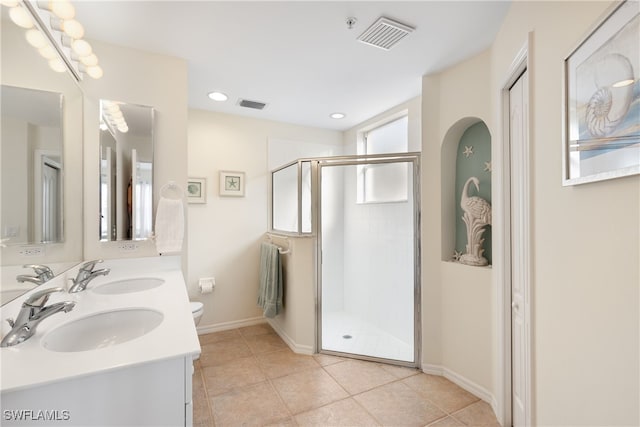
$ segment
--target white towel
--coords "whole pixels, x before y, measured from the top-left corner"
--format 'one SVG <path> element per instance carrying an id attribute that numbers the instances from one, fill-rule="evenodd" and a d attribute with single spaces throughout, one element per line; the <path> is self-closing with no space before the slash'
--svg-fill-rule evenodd
<path id="1" fill-rule="evenodd" d="M 170 199 L 161 197 L 157 207 L 155 227 L 156 244 L 157 252 L 161 254 L 173 252 L 181 252 L 184 235 L 184 209 L 182 199 Z"/>

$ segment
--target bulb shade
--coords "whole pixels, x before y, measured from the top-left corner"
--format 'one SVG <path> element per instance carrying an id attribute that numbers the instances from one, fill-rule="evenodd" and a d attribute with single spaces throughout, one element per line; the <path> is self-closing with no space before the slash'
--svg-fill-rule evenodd
<path id="1" fill-rule="evenodd" d="M 32 28 L 34 26 L 33 21 L 30 15 L 27 10 L 19 6 L 17 6 L 10 9 L 9 14 L 10 18 L 14 23 L 20 27 L 28 29 Z"/>
<path id="2" fill-rule="evenodd" d="M 72 48 L 75 53 L 80 57 L 87 56 L 91 54 L 92 52 L 92 48 L 90 44 L 84 40 L 75 40 L 72 44 Z"/>
<path id="3" fill-rule="evenodd" d="M 99 79 L 103 76 L 103 72 L 102 68 L 96 65 L 97 66 L 92 66 L 87 68 L 87 74 L 91 77 L 95 79 Z"/>
<path id="4" fill-rule="evenodd" d="M 62 23 L 62 28 L 65 34 L 74 39 L 81 39 L 84 35 L 84 28 L 78 21 L 74 19 L 64 20 Z"/>
<path id="5" fill-rule="evenodd" d="M 80 62 L 86 66 L 88 67 L 97 65 L 98 63 L 98 59 L 96 55 L 92 53 L 92 54 L 85 56 L 79 58 Z"/>
<path id="6" fill-rule="evenodd" d="M 37 49 L 41 49 L 48 45 L 46 37 L 37 29 L 29 29 L 25 35 L 27 40 L 30 45 Z"/>
<path id="7" fill-rule="evenodd" d="M 38 50 L 41 56 L 42 56 L 47 59 L 53 59 L 57 57 L 58 55 L 57 51 L 51 46 L 50 45 L 46 45 Z"/>
<path id="8" fill-rule="evenodd" d="M 68 20 L 75 18 L 75 9 L 73 5 L 69 1 L 59 0 L 55 0 L 50 2 L 50 10 L 57 16 L 61 19 Z"/>
<path id="9" fill-rule="evenodd" d="M 65 72 L 66 70 L 66 66 L 64 62 L 60 59 L 59 58 L 49 59 L 49 65 L 51 69 L 57 72 Z"/>
<path id="10" fill-rule="evenodd" d="M 121 133 L 125 133 L 128 132 L 129 129 L 127 125 L 125 124 L 126 125 L 118 126 L 117 128 Z"/>

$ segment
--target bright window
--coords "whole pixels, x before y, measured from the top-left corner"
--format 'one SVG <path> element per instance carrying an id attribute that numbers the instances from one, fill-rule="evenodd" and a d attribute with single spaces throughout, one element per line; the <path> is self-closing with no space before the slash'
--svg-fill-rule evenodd
<path id="1" fill-rule="evenodd" d="M 408 171 L 406 163 L 379 163 L 358 166 L 357 187 L 357 203 L 386 203 L 407 201 L 408 193 Z M 394 153 L 408 153 L 408 119 L 406 115 L 400 118 L 365 132 L 358 148 L 358 155 L 368 155 Z"/>

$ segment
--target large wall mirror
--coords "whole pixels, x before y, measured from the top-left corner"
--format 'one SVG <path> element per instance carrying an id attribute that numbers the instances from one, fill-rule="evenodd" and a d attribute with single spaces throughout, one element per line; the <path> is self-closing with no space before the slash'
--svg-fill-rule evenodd
<path id="1" fill-rule="evenodd" d="M 24 29 L 18 27 L 8 20 L 8 9 L 2 6 L 0 50 L 1 118 L 2 138 L 1 143 L 0 236 L 2 240 L 0 262 L 1 271 L 0 300 L 3 304 L 36 286 L 30 282 L 19 283 L 16 278 L 22 274 L 34 275 L 34 271 L 22 266 L 26 264 L 45 264 L 58 274 L 81 261 L 83 254 L 83 193 L 82 188 L 83 94 L 78 84 L 68 72 L 56 72 L 49 68 L 48 62 L 27 42 Z"/>
<path id="2" fill-rule="evenodd" d="M 2 155 L 1 170 L 1 183 L 2 205 L 0 209 L 0 227 L 5 244 L 59 243 L 63 241 L 63 147 L 62 114 L 63 96 L 59 93 L 2 85 L 0 91 L 2 128 L 0 142 Z"/>
<path id="3" fill-rule="evenodd" d="M 100 100 L 100 218 L 99 237 L 101 241 L 146 240 L 152 236 L 153 188 L 153 126 L 154 112 L 152 107 L 129 104 L 112 100 Z"/>

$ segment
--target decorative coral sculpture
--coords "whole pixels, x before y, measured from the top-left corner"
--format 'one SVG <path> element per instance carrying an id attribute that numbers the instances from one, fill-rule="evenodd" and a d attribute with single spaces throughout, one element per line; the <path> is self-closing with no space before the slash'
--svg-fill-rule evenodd
<path id="1" fill-rule="evenodd" d="M 484 266 L 488 265 L 488 261 L 483 255 L 484 250 L 482 247 L 484 240 L 482 236 L 487 225 L 491 225 L 491 205 L 485 200 L 476 196 L 468 197 L 469 184 L 473 183 L 479 192 L 479 179 L 476 177 L 470 177 L 464 185 L 461 200 L 461 207 L 464 213 L 462 218 L 466 226 L 467 238 L 466 252 L 460 257 L 459 262 L 467 265 L 478 266 Z"/>

